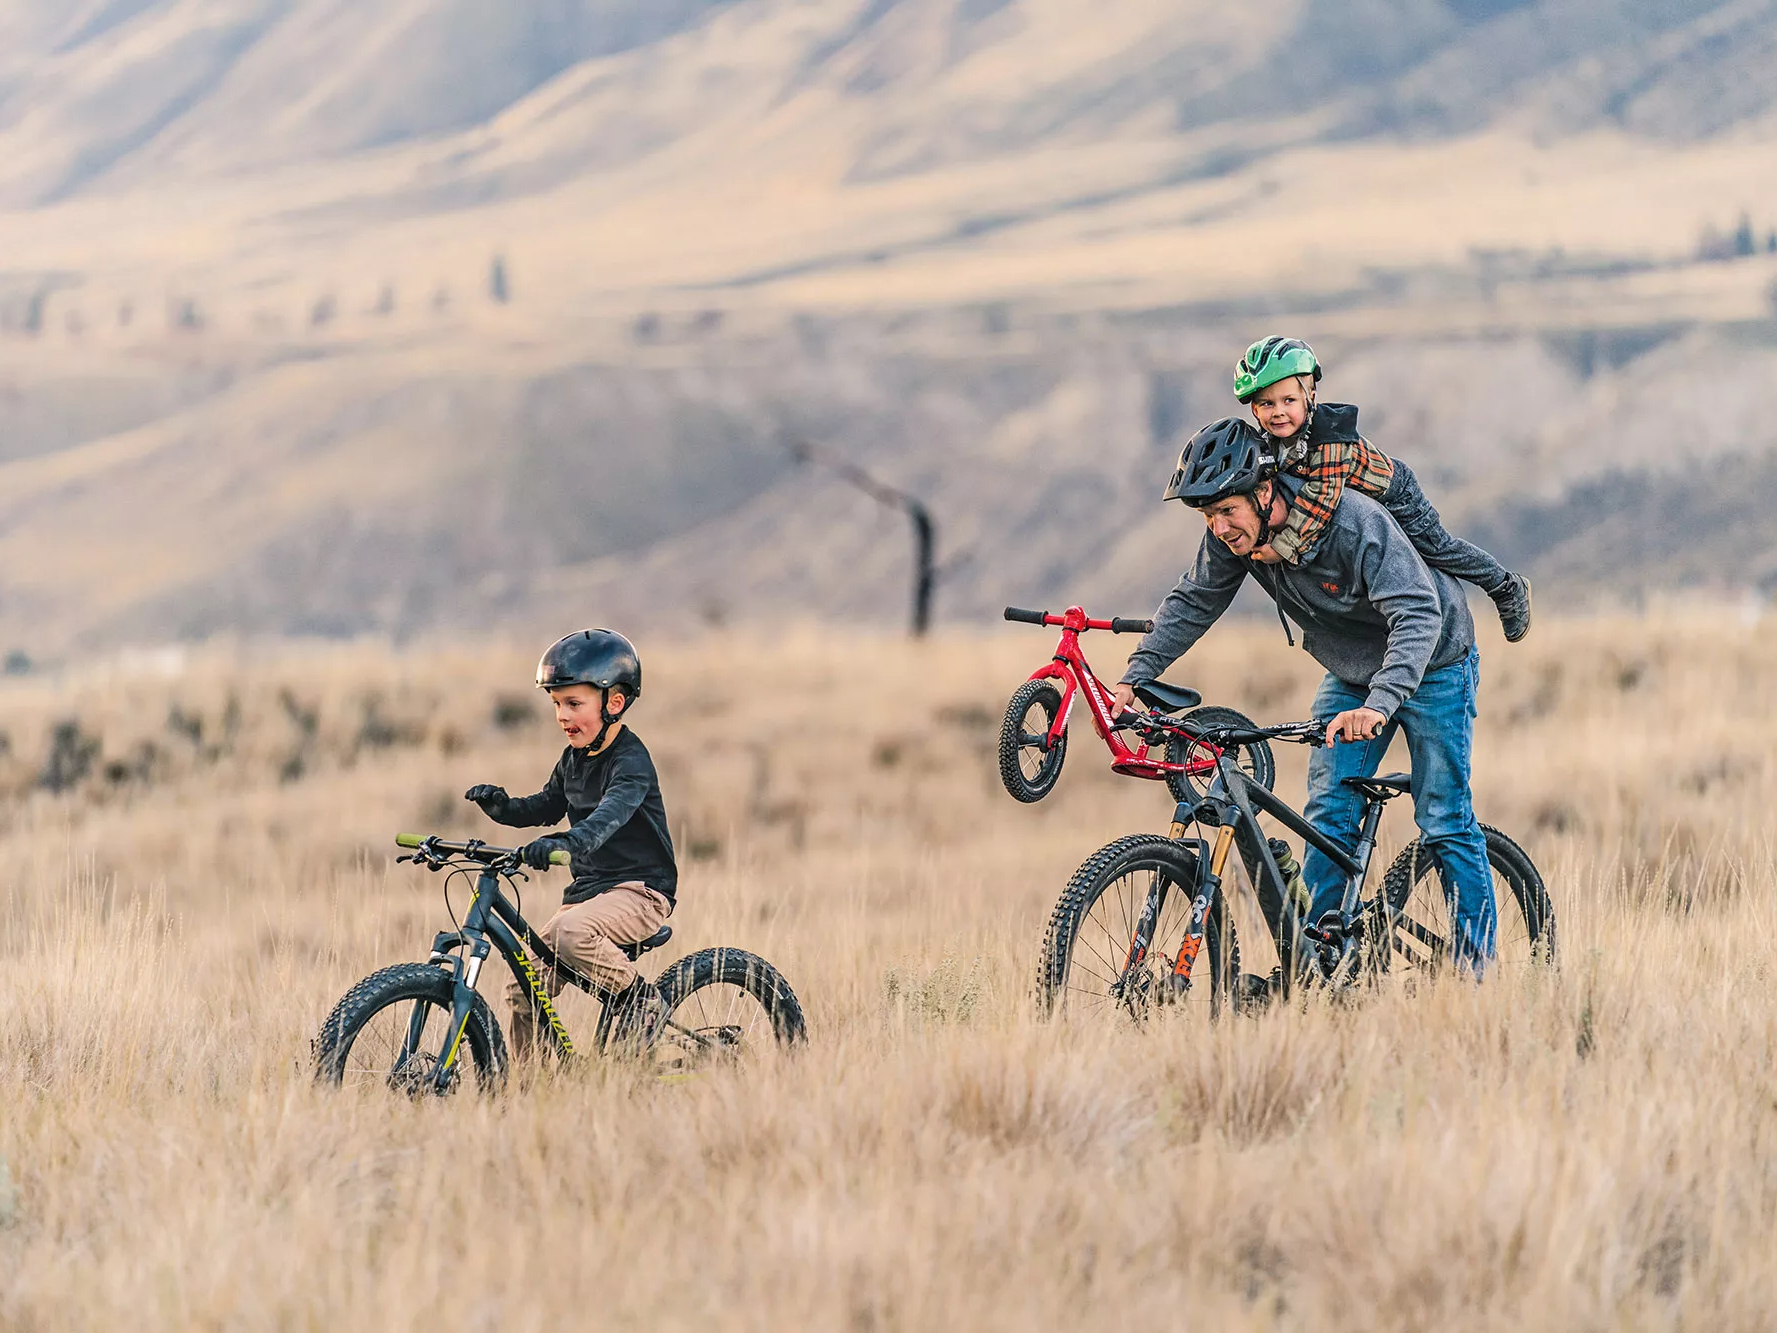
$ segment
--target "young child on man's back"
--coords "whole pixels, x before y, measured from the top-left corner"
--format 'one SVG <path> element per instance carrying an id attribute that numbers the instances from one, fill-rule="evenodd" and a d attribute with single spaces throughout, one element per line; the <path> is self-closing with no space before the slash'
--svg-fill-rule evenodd
<path id="1" fill-rule="evenodd" d="M 647 749 L 621 719 L 641 693 L 641 663 L 632 642 L 611 630 L 589 629 L 565 636 L 547 651 L 538 665 L 536 685 L 548 692 L 568 743 L 543 791 L 517 799 L 491 783 L 472 787 L 464 795 L 497 823 L 515 827 L 553 825 L 567 817 L 569 829 L 532 841 L 519 850 L 526 866 L 547 869 L 551 852 L 567 850 L 573 877 L 560 908 L 538 932 L 557 958 L 612 993 L 616 1016 L 611 1038 L 635 1049 L 651 1044 L 667 1011 L 655 985 L 643 979 L 621 947 L 646 940 L 660 929 L 675 906 L 677 871 L 657 774 Z M 520 1056 L 534 1048 L 536 1015 L 525 989 L 514 980 L 510 990 L 513 1045 Z M 546 975 L 549 995 L 559 994 L 563 983 L 549 971 Z"/>
<path id="2" fill-rule="evenodd" d="M 1508 642 L 1518 642 L 1528 633 L 1531 617 L 1531 590 L 1529 580 L 1508 571 L 1489 553 L 1448 533 L 1407 465 L 1386 455 L 1358 433 L 1356 406 L 1315 402 L 1315 391 L 1323 371 L 1310 346 L 1297 338 L 1271 337 L 1252 344 L 1235 369 L 1234 391 L 1275 448 L 1279 470 L 1307 479 L 1292 502 L 1286 524 L 1271 538 L 1271 549 L 1285 562 L 1298 565 L 1320 538 L 1347 484 L 1377 500 L 1385 506 L 1428 565 L 1481 588 L 1496 604 Z"/>

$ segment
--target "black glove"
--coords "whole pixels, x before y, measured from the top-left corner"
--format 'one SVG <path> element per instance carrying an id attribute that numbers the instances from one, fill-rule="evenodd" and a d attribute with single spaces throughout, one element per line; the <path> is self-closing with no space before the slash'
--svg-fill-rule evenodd
<path id="1" fill-rule="evenodd" d="M 476 804 L 492 818 L 497 812 L 503 812 L 510 799 L 504 788 L 490 784 L 481 784 L 470 788 L 465 794 L 465 799 Z"/>
<path id="2" fill-rule="evenodd" d="M 559 840 L 553 837 L 545 837 L 531 842 L 518 849 L 518 854 L 522 863 L 532 869 L 540 871 L 547 870 L 550 865 L 550 858 L 553 853 L 564 850 Z"/>

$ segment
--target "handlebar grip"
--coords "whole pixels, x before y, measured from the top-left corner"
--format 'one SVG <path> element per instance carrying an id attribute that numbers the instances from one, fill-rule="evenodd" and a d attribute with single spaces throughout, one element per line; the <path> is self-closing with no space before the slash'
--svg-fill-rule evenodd
<path id="1" fill-rule="evenodd" d="M 1046 623 L 1047 612 L 1035 611 L 1013 607 L 1005 607 L 1004 612 L 1004 619 L 1008 621 L 1042 625 Z"/>
<path id="2" fill-rule="evenodd" d="M 1111 622 L 1112 633 L 1138 633 L 1145 634 L 1151 632 L 1153 628 L 1153 620 L 1145 618 L 1113 618 Z"/>
<path id="3" fill-rule="evenodd" d="M 424 841 L 424 836 L 418 834 L 402 833 L 396 835 L 395 841 L 398 846 L 411 849 L 421 847 Z"/>
<path id="4" fill-rule="evenodd" d="M 570 860 L 570 854 L 565 851 L 555 851 L 550 854 L 549 862 L 552 866 L 557 865 L 567 865 Z"/>

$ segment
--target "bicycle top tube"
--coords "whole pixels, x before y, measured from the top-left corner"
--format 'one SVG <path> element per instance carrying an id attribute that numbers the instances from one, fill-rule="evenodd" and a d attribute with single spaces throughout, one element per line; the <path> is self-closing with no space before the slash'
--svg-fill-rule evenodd
<path id="1" fill-rule="evenodd" d="M 1058 627 L 1078 633 L 1090 630 L 1109 631 L 1115 633 L 1149 633 L 1153 627 L 1152 619 L 1115 617 L 1101 620 L 1089 618 L 1083 608 L 1076 606 L 1059 615 L 1013 607 L 1005 607 L 1003 616 L 1008 621 Z"/>

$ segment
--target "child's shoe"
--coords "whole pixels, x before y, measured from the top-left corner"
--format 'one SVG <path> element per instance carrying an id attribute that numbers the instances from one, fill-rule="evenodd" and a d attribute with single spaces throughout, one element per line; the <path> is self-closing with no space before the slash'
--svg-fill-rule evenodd
<path id="1" fill-rule="evenodd" d="M 1527 634 L 1531 625 L 1531 582 L 1522 575 L 1510 574 L 1505 582 L 1488 593 L 1498 609 L 1506 642 L 1515 643 L 1521 641 Z"/>
<path id="2" fill-rule="evenodd" d="M 654 983 L 638 977 L 628 988 L 613 997 L 611 1001 L 615 1014 L 607 1039 L 607 1049 L 638 1055 L 650 1049 L 667 1017 L 666 1005 Z"/>

